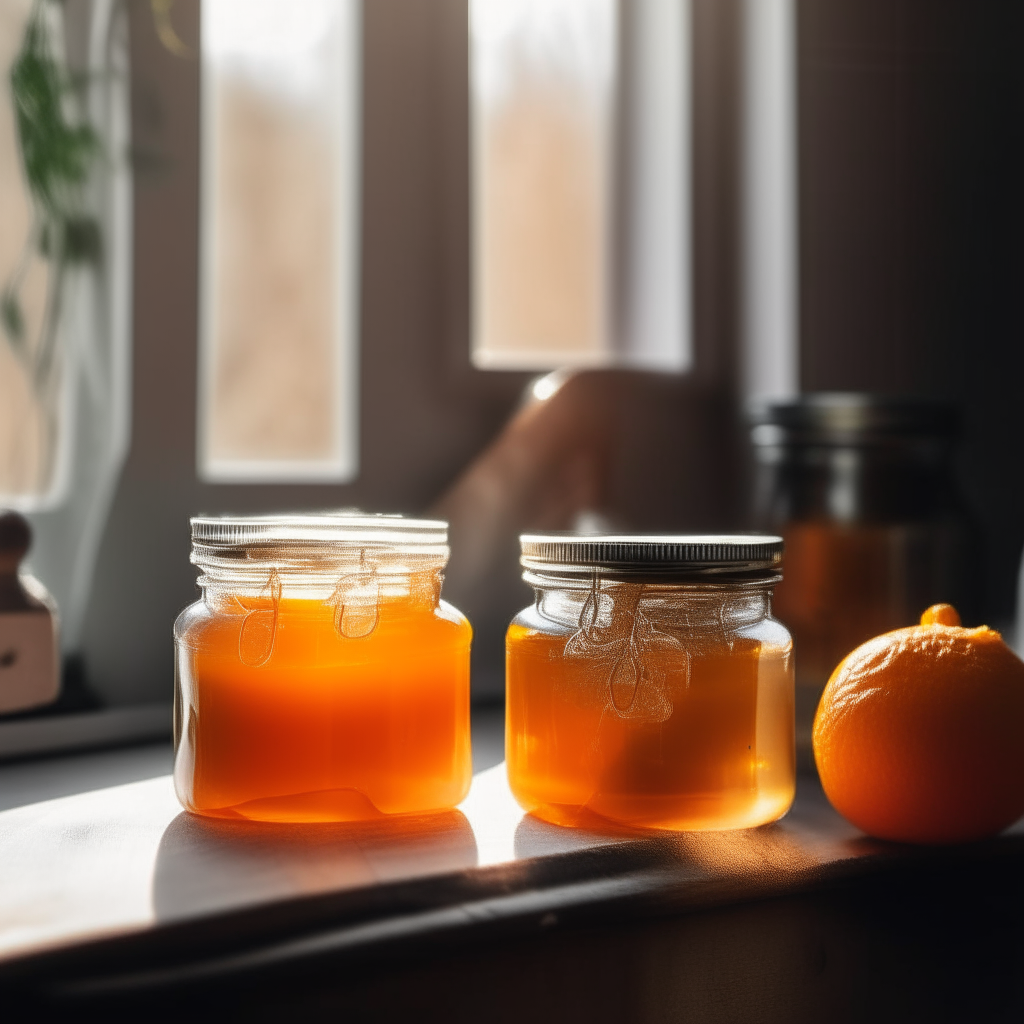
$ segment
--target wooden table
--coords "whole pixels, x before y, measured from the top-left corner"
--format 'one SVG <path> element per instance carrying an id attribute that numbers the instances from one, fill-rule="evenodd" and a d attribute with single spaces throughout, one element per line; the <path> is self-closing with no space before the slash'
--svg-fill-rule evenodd
<path id="1" fill-rule="evenodd" d="M 1021 869 L 1024 865 L 1024 830 L 1019 826 L 996 840 L 967 847 L 925 850 L 871 841 L 834 814 L 813 778 L 802 778 L 793 812 L 776 825 L 746 831 L 671 835 L 566 830 L 521 814 L 499 765 L 476 775 L 470 795 L 457 811 L 434 816 L 342 825 L 274 826 L 199 819 L 181 812 L 167 775 L 0 811 L 0 985 L 6 1018 L 129 1013 L 142 1019 L 604 1020 L 1019 1019 L 1024 1009 Z"/>

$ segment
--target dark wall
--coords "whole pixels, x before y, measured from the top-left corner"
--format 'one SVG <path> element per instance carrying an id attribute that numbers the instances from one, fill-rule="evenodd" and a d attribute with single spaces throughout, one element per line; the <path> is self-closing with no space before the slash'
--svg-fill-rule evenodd
<path id="1" fill-rule="evenodd" d="M 804 390 L 849 389 L 929 395 L 955 400 L 963 410 L 964 432 L 958 460 L 959 477 L 986 536 L 986 614 L 997 621 L 1009 617 L 1024 534 L 1024 429 L 1020 424 L 1024 380 L 1024 3 L 1009 0 L 805 0 L 799 4 L 799 65 L 802 381 Z"/>

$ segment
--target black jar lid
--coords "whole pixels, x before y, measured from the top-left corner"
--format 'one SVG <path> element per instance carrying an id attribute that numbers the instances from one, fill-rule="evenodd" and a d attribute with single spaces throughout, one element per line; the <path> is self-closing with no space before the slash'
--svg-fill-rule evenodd
<path id="1" fill-rule="evenodd" d="M 750 409 L 749 419 L 752 426 L 752 440 L 755 446 L 771 446 L 783 444 L 828 445 L 864 444 L 922 438 L 952 440 L 958 430 L 959 420 L 955 407 L 945 402 L 921 398 L 892 397 L 864 393 L 820 392 L 805 394 L 793 400 L 761 404 Z"/>
<path id="2" fill-rule="evenodd" d="M 783 541 L 779 536 L 757 534 L 725 535 L 582 535 L 566 533 L 521 535 L 521 565 L 528 570 L 561 574 L 591 574 L 596 570 L 613 574 L 681 577 L 716 575 L 777 575 L 782 563 Z"/>

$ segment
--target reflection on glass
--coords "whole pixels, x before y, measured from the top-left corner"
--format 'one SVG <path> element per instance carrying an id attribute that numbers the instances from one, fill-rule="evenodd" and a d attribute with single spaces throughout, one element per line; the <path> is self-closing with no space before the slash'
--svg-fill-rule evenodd
<path id="1" fill-rule="evenodd" d="M 355 400 L 355 294 L 357 78 L 357 8 L 354 0 L 206 0 L 203 5 L 201 352 L 199 469 L 208 480 L 349 479 L 356 471 Z"/>

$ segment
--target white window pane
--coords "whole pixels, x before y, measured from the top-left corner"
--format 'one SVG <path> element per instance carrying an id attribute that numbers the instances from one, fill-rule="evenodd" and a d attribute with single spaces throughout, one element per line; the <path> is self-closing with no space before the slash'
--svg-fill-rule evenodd
<path id="1" fill-rule="evenodd" d="M 537 368 L 624 365 L 679 371 L 690 365 L 689 2 L 680 0 L 471 0 L 473 155 L 473 361 L 482 368 Z"/>
<path id="2" fill-rule="evenodd" d="M 199 469 L 203 479 L 229 481 L 347 480 L 357 473 L 356 308 L 358 61 L 358 7 L 355 0 L 203 0 L 202 175 Z"/>
<path id="3" fill-rule="evenodd" d="M 599 365 L 608 362 L 611 349 L 610 324 L 614 102 L 617 33 L 615 0 L 471 0 L 473 102 L 474 254 L 474 362 L 485 367 L 546 367 L 552 364 Z"/>

